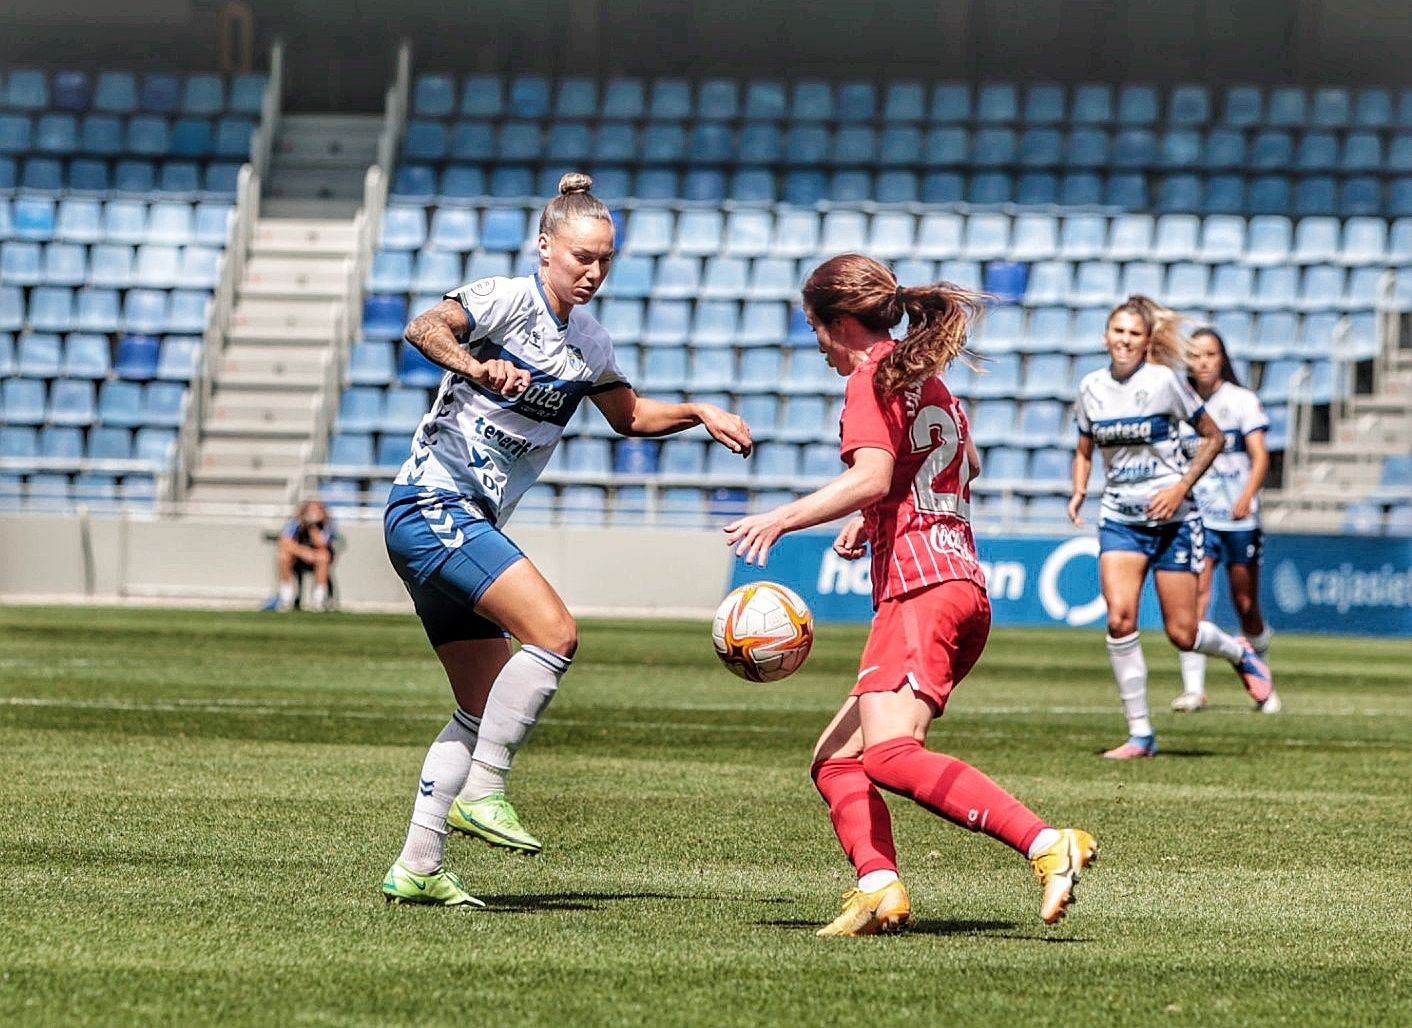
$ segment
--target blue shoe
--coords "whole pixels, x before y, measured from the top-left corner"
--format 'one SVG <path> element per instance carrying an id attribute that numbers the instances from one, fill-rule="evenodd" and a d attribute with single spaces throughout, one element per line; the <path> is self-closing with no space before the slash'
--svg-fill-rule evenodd
<path id="1" fill-rule="evenodd" d="M 1145 736 L 1132 736 L 1123 744 L 1102 754 L 1105 759 L 1122 760 L 1153 757 L 1157 754 L 1158 750 L 1154 735 Z"/>

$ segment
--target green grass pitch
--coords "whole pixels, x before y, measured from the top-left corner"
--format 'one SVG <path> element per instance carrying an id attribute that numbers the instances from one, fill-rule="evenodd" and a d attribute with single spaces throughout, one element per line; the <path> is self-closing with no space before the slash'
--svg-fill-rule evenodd
<path id="1" fill-rule="evenodd" d="M 511 786 L 519 811 L 547 848 L 533 860 L 453 838 L 448 862 L 490 907 L 478 912 L 386 906 L 377 885 L 400 845 L 423 752 L 450 712 L 449 691 L 414 619 L 401 617 L 6 608 L 0 622 L 0 1024 L 659 1025 L 1391 1025 L 1412 1023 L 1408 920 L 1412 909 L 1412 696 L 1408 642 L 1277 636 L 1273 660 L 1286 714 L 1256 717 L 1225 667 L 1211 666 L 1212 711 L 1182 717 L 1164 712 L 1177 687 L 1177 657 L 1156 632 L 1146 638 L 1162 757 L 1118 766 L 1096 757 L 1124 733 L 1099 634 L 997 630 L 978 670 L 956 695 L 929 744 L 975 763 L 1053 822 L 1089 827 L 1103 851 L 1067 920 L 1051 930 L 1037 920 L 1038 887 L 1019 856 L 893 799 L 897 838 L 915 912 L 912 930 L 897 938 L 816 940 L 852 880 L 806 772 L 811 744 L 852 681 L 863 628 L 822 625 L 815 654 L 796 678 L 766 687 L 736 681 L 715 662 L 704 623 L 586 622 L 578 658 L 546 721 L 521 757 Z"/>

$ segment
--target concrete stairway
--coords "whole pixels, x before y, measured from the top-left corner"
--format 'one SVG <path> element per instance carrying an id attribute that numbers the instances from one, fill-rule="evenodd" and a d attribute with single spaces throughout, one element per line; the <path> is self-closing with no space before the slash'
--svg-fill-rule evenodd
<path id="1" fill-rule="evenodd" d="M 226 332 L 226 345 L 217 366 L 187 497 L 190 501 L 288 506 L 297 499 L 306 464 L 324 459 L 326 411 L 336 409 L 341 374 L 340 347 L 346 336 L 353 287 L 351 275 L 357 244 L 355 218 L 362 199 L 364 174 L 374 159 L 381 118 L 334 115 L 290 115 L 282 121 L 260 213 Z"/>
<path id="2" fill-rule="evenodd" d="M 1412 452 L 1412 350 L 1405 348 L 1395 351 L 1378 376 L 1372 393 L 1352 395 L 1342 408 L 1335 404 L 1331 411 L 1330 442 L 1311 444 L 1304 460 L 1293 472 L 1280 495 L 1271 497 L 1280 508 L 1267 523 L 1288 531 L 1342 531 L 1346 505 L 1374 493 L 1379 488 L 1383 457 Z"/>

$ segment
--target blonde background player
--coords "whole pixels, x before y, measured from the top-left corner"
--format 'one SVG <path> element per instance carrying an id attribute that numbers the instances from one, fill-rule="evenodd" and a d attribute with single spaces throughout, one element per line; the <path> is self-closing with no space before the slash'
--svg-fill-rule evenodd
<path id="1" fill-rule="evenodd" d="M 910 916 L 910 901 L 899 875 L 888 810 L 878 787 L 903 795 L 956 825 L 997 838 L 1029 859 L 1042 887 L 1041 918 L 1051 924 L 1063 916 L 1083 868 L 1097 855 L 1094 837 L 1081 829 L 1054 829 L 980 771 L 963 760 L 923 748 L 929 727 L 945 708 L 948 697 L 979 659 L 989 635 L 991 611 L 969 521 L 970 484 L 981 468 L 963 409 L 940 375 L 962 353 L 983 297 L 946 283 L 902 288 L 888 267 L 860 254 L 843 254 L 818 266 L 803 286 L 803 308 L 829 366 L 847 379 L 841 429 L 842 474 L 806 497 L 726 526 L 727 542 L 748 562 L 765 566 L 770 548 L 781 535 L 862 511 L 842 528 L 833 549 L 846 559 L 858 559 L 871 547 L 875 615 L 855 686 L 817 744 L 810 773 L 825 800 L 840 844 L 858 872 L 858 886 L 845 894 L 842 913 L 817 933 L 824 936 L 870 935 L 902 928 Z M 909 329 L 899 341 L 890 335 L 906 314 Z"/>
<path id="2" fill-rule="evenodd" d="M 1273 690 L 1268 670 L 1252 648 L 1199 617 L 1197 602 L 1198 576 L 1205 562 L 1202 523 L 1190 493 L 1224 446 L 1224 436 L 1179 372 L 1185 372 L 1185 346 L 1176 314 L 1145 296 L 1133 295 L 1113 308 L 1107 320 L 1104 340 L 1111 366 L 1087 374 L 1079 385 L 1076 412 L 1079 433 L 1073 461 L 1073 492 L 1067 510 L 1075 525 L 1084 524 L 1081 514 L 1095 446 L 1102 450 L 1106 477 L 1099 524 L 1101 589 L 1108 608 L 1106 645 L 1128 725 L 1128 740 L 1103 754 L 1113 760 L 1156 756 L 1157 744 L 1147 702 L 1147 668 L 1137 627 L 1141 587 L 1151 568 L 1166 633 L 1176 649 L 1218 656 L 1230 661 L 1257 702 L 1263 702 Z M 1182 450 L 1178 426 L 1183 420 L 1192 425 L 1201 439 L 1189 461 Z"/>
<path id="3" fill-rule="evenodd" d="M 405 846 L 381 886 L 389 901 L 482 906 L 443 865 L 447 828 L 529 854 L 541 849 L 504 795 L 511 761 L 549 705 L 578 645 L 577 626 L 560 596 L 501 529 L 521 496 L 539 477 L 580 401 L 590 398 L 614 430 L 625 436 L 660 436 L 703 425 L 715 440 L 743 457 L 751 451 L 750 430 L 740 418 L 707 403 L 661 403 L 638 396 L 616 365 L 609 335 L 580 307 L 592 299 L 608 274 L 615 249 L 614 227 L 608 207 L 589 193 L 591 178 L 572 172 L 560 181 L 560 195 L 546 205 L 538 227 L 539 270 L 532 277 L 484 279 L 461 287 L 407 325 L 406 340 L 447 371 L 389 496 L 385 519 L 387 550 L 451 684 L 457 707 L 425 757 Z M 513 653 L 506 634 L 522 645 Z"/>
<path id="4" fill-rule="evenodd" d="M 1241 385 L 1219 333 L 1204 327 L 1191 335 L 1188 381 L 1224 435 L 1224 447 L 1204 476 L 1197 481 L 1194 492 L 1204 527 L 1207 559 L 1198 581 L 1198 612 L 1205 618 L 1211 599 L 1214 565 L 1224 565 L 1231 598 L 1246 641 L 1267 664 L 1271 634 L 1259 604 L 1259 582 L 1263 545 L 1258 496 L 1270 466 L 1265 436 L 1269 421 L 1256 394 Z M 1207 702 L 1205 683 L 1206 656 L 1196 651 L 1181 653 L 1183 692 L 1171 703 L 1174 710 L 1185 713 L 1205 709 Z M 1279 696 L 1273 690 L 1257 708 L 1261 713 L 1278 713 L 1282 706 Z M 1184 442 L 1195 441 L 1184 434 Z"/>

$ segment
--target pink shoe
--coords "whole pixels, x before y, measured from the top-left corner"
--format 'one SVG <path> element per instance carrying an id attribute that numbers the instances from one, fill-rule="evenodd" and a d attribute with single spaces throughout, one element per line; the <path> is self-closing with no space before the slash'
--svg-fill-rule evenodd
<path id="1" fill-rule="evenodd" d="M 1258 705 L 1262 705 L 1269 698 L 1273 688 L 1272 677 L 1268 667 L 1258 656 L 1245 637 L 1240 637 L 1236 640 L 1243 648 L 1242 658 L 1233 665 L 1241 679 L 1247 692 Z"/>
<path id="2" fill-rule="evenodd" d="M 1157 746 L 1154 735 L 1150 736 L 1132 736 L 1123 744 L 1102 754 L 1105 759 L 1123 760 L 1154 757 L 1157 753 Z"/>

